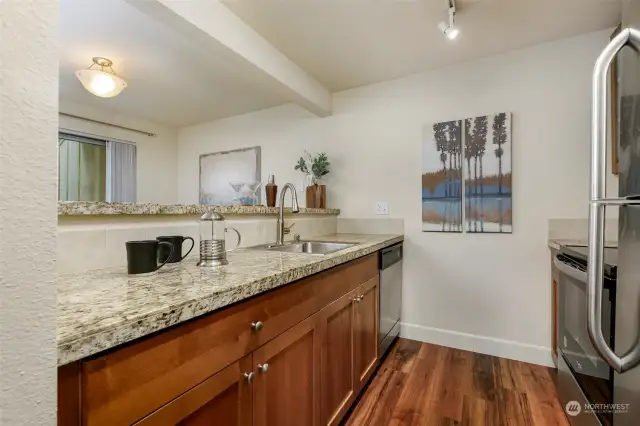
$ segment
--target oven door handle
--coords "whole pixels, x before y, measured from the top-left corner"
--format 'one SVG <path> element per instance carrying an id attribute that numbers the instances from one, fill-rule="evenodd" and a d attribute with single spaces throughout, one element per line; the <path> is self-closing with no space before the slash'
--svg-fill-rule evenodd
<path id="1" fill-rule="evenodd" d="M 617 36 L 613 38 L 597 59 L 594 67 L 592 83 L 592 128 L 591 151 L 590 186 L 589 229 L 587 278 L 587 327 L 590 339 L 594 347 L 603 359 L 617 372 L 622 373 L 640 364 L 640 339 L 635 340 L 635 345 L 626 354 L 619 356 L 613 351 L 603 334 L 602 327 L 603 267 L 604 241 L 604 225 L 606 198 L 606 169 L 608 121 L 607 108 L 609 97 L 607 90 L 607 83 L 608 71 L 611 63 L 620 50 L 627 44 L 640 45 L 640 31 L 632 28 L 624 28 Z"/>
<path id="2" fill-rule="evenodd" d="M 587 282 L 587 273 L 571 266 L 560 260 L 556 257 L 554 260 L 554 266 L 562 273 L 574 279 L 586 284 Z"/>

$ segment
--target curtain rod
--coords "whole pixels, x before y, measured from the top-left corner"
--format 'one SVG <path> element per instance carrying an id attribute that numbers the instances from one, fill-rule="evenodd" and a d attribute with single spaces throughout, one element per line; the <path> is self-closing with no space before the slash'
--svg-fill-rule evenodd
<path id="1" fill-rule="evenodd" d="M 77 136 L 83 137 L 91 139 L 96 139 L 100 141 L 109 142 L 117 142 L 123 144 L 136 145 L 136 143 L 132 141 L 128 141 L 119 139 L 102 136 L 90 133 L 88 133 L 60 127 L 59 130 L 59 134 L 62 134 L 62 136 L 68 135 L 72 137 Z"/>
<path id="2" fill-rule="evenodd" d="M 102 121 L 92 119 L 76 115 L 66 113 L 62 112 L 59 112 L 60 115 L 82 120 L 93 123 L 100 124 L 129 131 L 138 133 L 143 134 L 150 137 L 155 137 L 157 134 L 145 131 L 127 127 L 114 124 Z"/>

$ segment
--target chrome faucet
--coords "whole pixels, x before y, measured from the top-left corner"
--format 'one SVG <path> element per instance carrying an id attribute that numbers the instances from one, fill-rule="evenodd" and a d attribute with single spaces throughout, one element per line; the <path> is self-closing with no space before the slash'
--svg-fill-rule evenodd
<path id="1" fill-rule="evenodd" d="M 277 223 L 277 234 L 276 245 L 284 245 L 284 235 L 289 233 L 291 227 L 285 229 L 284 222 L 284 200 L 285 194 L 287 189 L 290 189 L 292 196 L 292 207 L 291 209 L 292 213 L 298 213 L 299 209 L 297 197 L 297 193 L 294 185 L 290 183 L 286 183 L 283 187 L 280 194 L 280 201 L 278 218 Z"/>

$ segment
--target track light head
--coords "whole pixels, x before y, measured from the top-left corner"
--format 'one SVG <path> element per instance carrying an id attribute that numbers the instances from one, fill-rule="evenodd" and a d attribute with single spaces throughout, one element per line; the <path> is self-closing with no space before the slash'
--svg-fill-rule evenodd
<path id="1" fill-rule="evenodd" d="M 449 40 L 454 40 L 459 34 L 459 29 L 453 26 L 451 26 L 444 22 L 439 22 L 438 27 L 445 35 Z"/>

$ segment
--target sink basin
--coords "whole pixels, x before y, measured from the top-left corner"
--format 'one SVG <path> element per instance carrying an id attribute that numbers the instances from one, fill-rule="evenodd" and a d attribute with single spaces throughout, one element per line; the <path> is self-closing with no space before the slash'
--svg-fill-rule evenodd
<path id="1" fill-rule="evenodd" d="M 291 253 L 325 255 L 349 248 L 358 244 L 356 243 L 335 242 L 319 241 L 299 241 L 301 242 L 286 243 L 282 246 L 272 245 L 266 245 L 251 247 L 251 249 L 271 251 Z"/>

